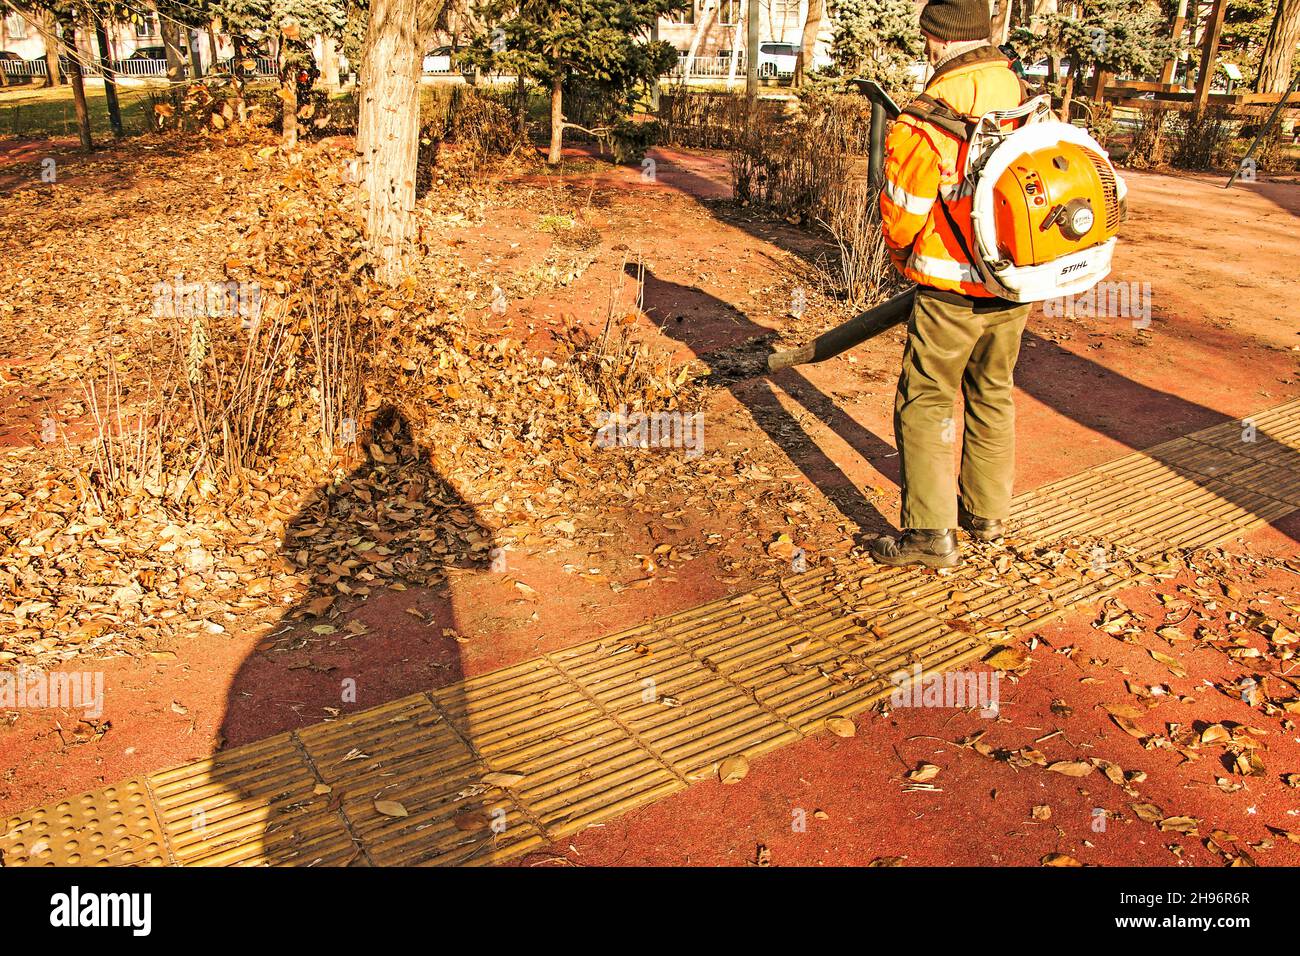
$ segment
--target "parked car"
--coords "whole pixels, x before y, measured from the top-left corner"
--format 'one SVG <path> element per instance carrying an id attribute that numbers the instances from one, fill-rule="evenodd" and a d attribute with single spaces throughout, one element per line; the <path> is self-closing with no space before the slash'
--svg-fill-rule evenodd
<path id="1" fill-rule="evenodd" d="M 800 50 L 796 44 L 768 41 L 759 43 L 759 52 L 757 66 L 758 75 L 764 77 L 786 76 L 795 74 Z"/>
<path id="2" fill-rule="evenodd" d="M 449 73 L 453 71 L 452 60 L 452 48 L 448 46 L 443 46 L 424 56 L 422 69 L 424 73 Z"/>
<path id="3" fill-rule="evenodd" d="M 166 47 L 162 45 L 139 47 L 134 52 L 127 57 L 128 60 L 167 60 Z"/>
<path id="4" fill-rule="evenodd" d="M 21 69 L 5 65 L 11 63 L 26 64 L 21 56 L 11 51 L 0 51 L 0 69 L 4 70 L 6 81 L 9 85 L 19 85 L 30 84 L 34 81 L 29 69 L 25 67 Z"/>
<path id="5" fill-rule="evenodd" d="M 1026 78 L 1033 80 L 1045 80 L 1048 76 L 1049 62 L 1046 58 L 1031 66 L 1025 68 Z M 1069 73 L 1071 66 L 1069 59 L 1062 59 L 1058 64 L 1058 80 L 1063 78 Z"/>

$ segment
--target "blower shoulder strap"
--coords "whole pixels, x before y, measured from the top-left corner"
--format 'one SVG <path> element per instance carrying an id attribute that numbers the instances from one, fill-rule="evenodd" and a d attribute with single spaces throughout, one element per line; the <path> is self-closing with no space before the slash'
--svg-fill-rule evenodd
<path id="1" fill-rule="evenodd" d="M 968 140 L 978 123 L 978 119 L 956 111 L 945 102 L 929 92 L 936 80 L 954 70 L 977 63 L 1001 63 L 1010 69 L 1010 60 L 993 45 L 985 45 L 954 57 L 941 65 L 930 78 L 926 91 L 917 96 L 902 112 L 938 128 L 963 141 Z M 1028 87 L 1020 80 L 1022 103 Z"/>
<path id="2" fill-rule="evenodd" d="M 962 141 L 968 140 L 977 123 L 976 119 L 956 111 L 946 103 L 928 93 L 921 93 L 909 105 L 902 110 L 903 115 L 908 115 L 938 128 Z"/>

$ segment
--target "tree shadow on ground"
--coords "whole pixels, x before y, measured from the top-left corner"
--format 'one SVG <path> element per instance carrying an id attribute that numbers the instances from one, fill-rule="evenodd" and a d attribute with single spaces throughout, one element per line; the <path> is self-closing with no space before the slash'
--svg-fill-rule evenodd
<path id="1" fill-rule="evenodd" d="M 1251 418 L 1236 419 L 1208 407 L 1142 383 L 1073 352 L 1029 330 L 1023 340 L 1034 347 L 1023 350 L 1016 381 L 1018 388 L 1062 416 L 1137 451 L 1146 452 L 1192 483 L 1245 512 L 1276 524 L 1275 501 L 1300 505 L 1300 452 L 1253 425 Z M 1224 437 L 1213 446 L 1229 453 L 1230 458 L 1213 459 L 1207 446 L 1203 465 L 1191 454 L 1202 451 L 1194 447 L 1154 448 L 1175 438 L 1217 425 L 1224 425 Z"/>
<path id="2" fill-rule="evenodd" d="M 455 575 L 487 570 L 493 536 L 421 451 L 402 415 L 384 408 L 365 439 L 366 461 L 344 478 L 314 490 L 286 528 L 282 556 L 290 569 L 308 578 L 308 593 L 281 619 L 281 625 L 245 660 L 230 685 L 221 731 L 225 744 L 198 773 L 173 785 L 184 788 L 192 826 L 175 848 L 184 861 L 232 865 L 357 865 L 467 862 L 491 850 L 505 822 L 513 823 L 507 795 L 480 782 L 487 769 L 473 742 L 475 720 L 466 696 L 456 626 Z"/>
<path id="3" fill-rule="evenodd" d="M 748 320 L 739 310 L 699 289 L 665 281 L 646 270 L 644 300 L 646 312 L 666 334 L 690 346 L 732 392 L 766 434 L 836 507 L 859 527 L 859 542 L 889 530 L 890 524 L 779 402 L 777 388 L 799 403 L 891 481 L 899 483 L 898 460 L 894 446 L 853 419 L 795 368 L 774 375 L 735 379 L 737 352 L 744 353 L 749 368 L 764 368 L 774 332 Z M 1189 432 L 1237 421 L 1221 412 L 1142 383 L 1073 352 L 1029 330 L 1016 376 L 1017 387 L 1054 411 L 1096 433 L 1143 452 Z M 1150 454 L 1185 480 L 1244 513 L 1272 523 L 1278 518 L 1279 503 L 1300 505 L 1300 486 L 1284 484 L 1286 477 L 1300 474 L 1300 452 L 1246 421 L 1238 421 L 1240 438 L 1216 445 L 1228 456 L 1193 464 L 1188 452 L 1203 452 L 1198 448 L 1158 449 Z M 685 312 L 706 310 L 735 316 L 734 331 L 692 333 L 691 325 L 677 320 Z"/>
<path id="4" fill-rule="evenodd" d="M 769 438 L 837 508 L 849 520 L 858 525 L 858 537 L 874 537 L 889 531 L 893 524 L 863 494 L 834 461 L 815 442 L 779 400 L 778 388 L 834 431 L 860 455 L 870 461 L 893 481 L 899 481 L 895 449 L 840 409 L 819 388 L 797 370 L 787 370 L 771 377 L 734 381 L 726 386 Z M 689 347 L 708 365 L 724 347 L 758 339 L 757 360 L 771 351 L 772 331 L 751 321 L 737 309 L 698 288 L 665 281 L 646 268 L 643 274 L 643 311 L 663 332 Z M 693 324 L 679 322 L 679 317 L 688 311 L 733 315 L 735 325 L 728 327 L 725 338 L 717 337 L 714 329 L 696 330 Z M 625 267 L 634 279 L 641 274 L 634 263 Z"/>

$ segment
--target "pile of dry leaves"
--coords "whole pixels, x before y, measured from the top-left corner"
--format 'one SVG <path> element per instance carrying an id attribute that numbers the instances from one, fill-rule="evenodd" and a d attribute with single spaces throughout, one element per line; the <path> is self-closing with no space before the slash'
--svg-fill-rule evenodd
<path id="1" fill-rule="evenodd" d="M 412 278 L 395 290 L 372 283 L 344 144 L 326 140 L 287 155 L 271 142 L 231 134 L 185 152 L 163 138 L 148 145 L 168 161 L 128 155 L 84 167 L 79 185 L 11 197 L 3 224 L 28 223 L 8 233 L 16 265 L 0 282 L 10 354 L 24 357 L 21 375 L 6 379 L 4 400 L 15 422 L 0 475 L 0 663 L 51 664 L 79 653 L 148 647 L 174 635 L 270 625 L 290 606 L 325 615 L 342 599 L 395 581 L 434 583 L 447 567 L 488 561 L 493 548 L 577 538 L 598 527 L 611 495 L 626 500 L 650 487 L 700 487 L 736 465 L 722 456 L 610 455 L 592 440 L 610 406 L 685 411 L 698 399 L 694 373 L 638 339 L 613 299 L 602 327 L 572 321 L 543 353 L 500 331 L 494 301 L 501 291 L 444 245 L 427 242 Z M 448 217 L 480 216 L 491 198 L 465 182 L 437 184 L 421 205 L 422 236 Z M 183 289 L 193 283 L 232 289 L 226 309 L 180 309 Z M 117 183 L 150 176 L 146 189 L 122 192 Z M 68 243 L 90 225 L 95 248 Z M 43 251 L 58 236 L 58 255 Z"/>

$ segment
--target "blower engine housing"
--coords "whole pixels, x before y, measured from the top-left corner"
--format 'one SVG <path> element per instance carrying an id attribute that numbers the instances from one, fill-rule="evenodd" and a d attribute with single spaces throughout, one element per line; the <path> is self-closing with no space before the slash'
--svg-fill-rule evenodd
<path id="1" fill-rule="evenodd" d="M 989 115 L 972 137 L 967 165 L 968 179 L 973 182 L 972 221 L 979 270 L 987 289 L 1014 301 L 1028 302 L 1081 293 L 1108 275 L 1117 235 L 1126 212 L 1126 188 L 1102 147 L 1083 129 L 1054 120 L 1044 102 L 1032 101 L 1016 111 Z M 997 124 L 1009 118 L 1024 119 L 1024 124 L 1008 133 Z"/>
<path id="2" fill-rule="evenodd" d="M 997 238 L 1000 255 L 1018 266 L 1038 265 L 1100 243 L 1118 235 L 1121 213 L 1114 171 L 1106 158 L 1076 143 L 1060 143 L 1023 155 L 1005 170 L 993 188 Z"/>

